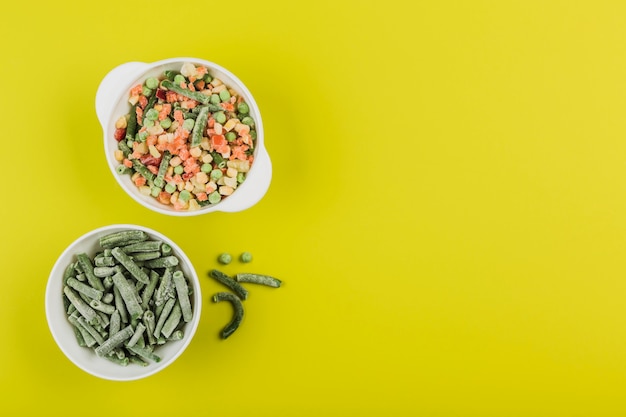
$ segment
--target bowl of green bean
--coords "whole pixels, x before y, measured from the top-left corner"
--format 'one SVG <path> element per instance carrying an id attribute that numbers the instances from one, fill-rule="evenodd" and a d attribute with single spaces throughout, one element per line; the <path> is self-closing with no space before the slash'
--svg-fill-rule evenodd
<path id="1" fill-rule="evenodd" d="M 176 243 L 160 232 L 142 226 L 127 224 L 118 224 L 98 228 L 79 237 L 64 250 L 55 263 L 49 276 L 45 297 L 45 310 L 49 328 L 56 343 L 69 360 L 80 369 L 99 378 L 122 381 L 144 378 L 163 370 L 179 358 L 190 344 L 198 327 L 202 304 L 201 291 L 197 274 L 190 260 Z"/>
<path id="2" fill-rule="evenodd" d="M 259 108 L 249 89 L 236 75 L 218 64 L 202 59 L 181 57 L 152 62 L 128 62 L 113 68 L 101 81 L 96 94 L 96 113 L 104 134 L 104 146 L 107 163 L 116 181 L 127 194 L 144 207 L 163 214 L 175 216 L 193 216 L 217 211 L 232 212 L 242 211 L 258 203 L 268 191 L 272 175 L 272 164 L 265 145 L 263 122 Z"/>

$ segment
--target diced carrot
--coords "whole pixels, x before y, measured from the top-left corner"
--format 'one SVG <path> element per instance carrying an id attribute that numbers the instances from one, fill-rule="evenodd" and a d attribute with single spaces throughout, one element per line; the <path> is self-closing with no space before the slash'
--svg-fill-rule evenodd
<path id="1" fill-rule="evenodd" d="M 181 175 L 177 174 L 175 174 L 172 179 L 175 184 L 179 184 L 183 182 Z"/>
<path id="2" fill-rule="evenodd" d="M 185 204 L 179 200 L 177 200 L 174 204 L 174 209 L 179 211 L 184 209 L 185 208 Z"/>
<path id="3" fill-rule="evenodd" d="M 178 95 L 178 94 L 172 91 L 167 91 L 166 94 L 166 101 L 169 103 L 173 103 L 177 101 Z"/>
<path id="4" fill-rule="evenodd" d="M 163 204 L 169 204 L 171 196 L 171 194 L 165 191 L 163 191 L 159 193 L 158 197 L 158 201 L 162 203 Z"/>
<path id="5" fill-rule="evenodd" d="M 146 165 L 146 166 L 152 173 L 156 175 L 158 172 L 158 167 L 154 165 Z"/>
<path id="6" fill-rule="evenodd" d="M 208 73 L 208 71 L 206 67 L 202 66 L 198 66 L 197 68 L 196 66 L 196 73 L 197 73 L 199 77 L 201 77 Z"/>
<path id="7" fill-rule="evenodd" d="M 145 185 L 147 181 L 145 180 L 147 179 L 140 175 L 136 177 L 134 181 L 134 184 L 138 187 Z"/>
<path id="8" fill-rule="evenodd" d="M 171 111 L 171 104 L 167 103 L 164 103 L 161 110 L 158 116 L 158 120 L 161 121 L 167 118 Z"/>
<path id="9" fill-rule="evenodd" d="M 146 143 L 148 146 L 152 145 L 156 145 L 157 141 L 157 136 L 153 135 L 151 135 L 146 138 Z"/>
<path id="10" fill-rule="evenodd" d="M 123 161 L 123 165 L 129 168 L 131 168 L 133 165 L 132 161 L 131 161 L 127 158 L 126 157 Z"/>
<path id="11" fill-rule="evenodd" d="M 138 84 L 131 88 L 130 93 L 131 96 L 135 95 L 139 95 L 142 92 L 143 88 L 142 84 Z"/>
<path id="12" fill-rule="evenodd" d="M 208 200 L 208 197 L 206 193 L 205 192 L 201 192 L 196 194 L 196 199 L 199 201 L 204 201 Z"/>
<path id="13" fill-rule="evenodd" d="M 143 110 L 141 107 L 137 106 L 135 109 L 136 113 L 137 123 L 142 126 Z"/>
<path id="14" fill-rule="evenodd" d="M 173 116 L 175 121 L 179 122 L 181 125 L 184 121 L 184 118 L 183 113 L 181 110 L 175 110 Z"/>
<path id="15" fill-rule="evenodd" d="M 147 106 L 148 100 L 144 95 L 141 95 L 139 98 L 139 105 L 143 108 L 145 108 Z"/>
<path id="16" fill-rule="evenodd" d="M 229 103 L 222 103 L 220 104 L 223 109 L 227 111 L 234 111 L 234 107 L 232 103 L 228 102 Z"/>

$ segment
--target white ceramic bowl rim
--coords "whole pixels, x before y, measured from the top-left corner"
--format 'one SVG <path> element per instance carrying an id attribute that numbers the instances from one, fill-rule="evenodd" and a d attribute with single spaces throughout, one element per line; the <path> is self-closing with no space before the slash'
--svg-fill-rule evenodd
<path id="1" fill-rule="evenodd" d="M 54 339 L 61 350 L 71 362 L 84 371 L 97 377 L 110 380 L 125 381 L 134 380 L 147 377 L 164 369 L 173 363 L 187 348 L 194 336 L 199 324 L 202 306 L 202 296 L 197 274 L 190 260 L 177 244 L 161 233 L 146 227 L 130 224 L 115 224 L 95 229 L 79 237 L 64 250 L 55 263 L 51 271 L 46 288 L 45 299 L 45 308 L 48 325 Z M 159 239 L 171 246 L 175 255 L 179 258 L 180 262 L 179 266 L 193 287 L 192 303 L 193 309 L 193 319 L 184 326 L 184 339 L 177 341 L 172 341 L 158 347 L 155 351 L 163 359 L 157 363 L 153 362 L 144 367 L 133 364 L 124 367 L 97 356 L 92 349 L 78 345 L 71 325 L 68 320 L 63 303 L 62 280 L 65 269 L 74 259 L 77 253 L 86 252 L 91 256 L 99 249 L 98 238 L 113 232 L 130 229 L 144 231 L 152 238 Z"/>
<path id="2" fill-rule="evenodd" d="M 104 148 L 108 166 L 119 185 L 137 202 L 148 209 L 171 216 L 194 216 L 216 211 L 231 212 L 242 211 L 256 204 L 267 193 L 272 175 L 272 165 L 264 143 L 264 131 L 262 118 L 256 101 L 246 86 L 232 73 L 218 64 L 202 59 L 190 57 L 177 57 L 149 63 L 137 62 L 129 62 L 115 67 L 102 80 L 96 93 L 96 112 L 104 133 Z M 166 69 L 180 70 L 182 64 L 187 62 L 206 66 L 213 75 L 243 96 L 250 108 L 250 115 L 254 118 L 257 132 L 256 146 L 254 152 L 254 160 L 245 181 L 238 187 L 232 195 L 213 205 L 209 205 L 196 210 L 175 210 L 170 206 L 163 205 L 151 196 L 142 195 L 128 177 L 117 174 L 115 169 L 118 164 L 113 155 L 117 146 L 113 137 L 115 122 L 120 116 L 128 113 L 129 107 L 127 96 L 131 87 L 151 76 L 161 76 Z"/>

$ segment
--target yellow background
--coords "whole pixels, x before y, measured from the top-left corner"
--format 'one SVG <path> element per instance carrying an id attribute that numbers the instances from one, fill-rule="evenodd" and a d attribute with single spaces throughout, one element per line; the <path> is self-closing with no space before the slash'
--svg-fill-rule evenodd
<path id="1" fill-rule="evenodd" d="M 0 109 L 2 153 L 0 344 L 0 415 L 189 416 L 626 416 L 626 263 L 626 3 L 618 1 L 334 1 L 134 2 L 113 0 L 79 7 L 79 2 L 9 2 L 0 16 L 3 61 L 0 67 Z M 148 211 L 123 194 L 106 166 L 94 102 L 98 83 L 111 68 L 128 61 L 148 62 L 176 56 L 193 56 L 213 61 L 234 72 L 249 87 L 260 107 L 275 177 L 262 202 L 245 212 L 173 219 Z M 58 255 L 77 237 L 92 229 L 112 223 L 135 223 L 156 229 L 178 242 L 194 263 L 201 278 L 205 303 L 197 336 L 175 364 L 148 379 L 121 383 L 97 379 L 76 368 L 55 345 L 46 323 L 43 300 L 47 277 Z M 249 270 L 275 275 L 286 282 L 280 290 L 252 287 L 243 325 L 228 341 L 219 340 L 218 332 L 231 316 L 230 305 L 210 303 L 210 296 L 223 288 L 205 275 L 221 251 L 237 254 L 247 249 L 255 255 Z M 234 262 L 225 271 L 238 272 L 245 268 Z"/>

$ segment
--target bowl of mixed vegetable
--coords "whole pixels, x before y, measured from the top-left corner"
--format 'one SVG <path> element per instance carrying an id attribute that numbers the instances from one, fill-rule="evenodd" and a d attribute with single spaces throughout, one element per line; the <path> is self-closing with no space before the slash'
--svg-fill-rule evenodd
<path id="1" fill-rule="evenodd" d="M 119 185 L 135 200 L 146 208 L 168 215 L 188 216 L 217 211 L 232 212 L 244 210 L 259 202 L 268 190 L 272 173 L 271 162 L 264 143 L 264 132 L 260 111 L 250 91 L 233 73 L 215 63 L 195 58 L 174 58 L 150 63 L 132 62 L 120 65 L 109 72 L 101 82 L 96 95 L 96 112 L 103 129 L 106 160 Z"/>
<path id="2" fill-rule="evenodd" d="M 182 355 L 191 342 L 198 327 L 202 304 L 201 290 L 198 277 L 189 259 L 178 245 L 163 234 L 145 227 L 127 224 L 119 224 L 102 227 L 84 234 L 69 245 L 59 257 L 51 270 L 46 289 L 45 306 L 47 321 L 54 340 L 68 359 L 85 372 L 104 379 L 121 381 L 145 378 L 166 368 Z"/>

